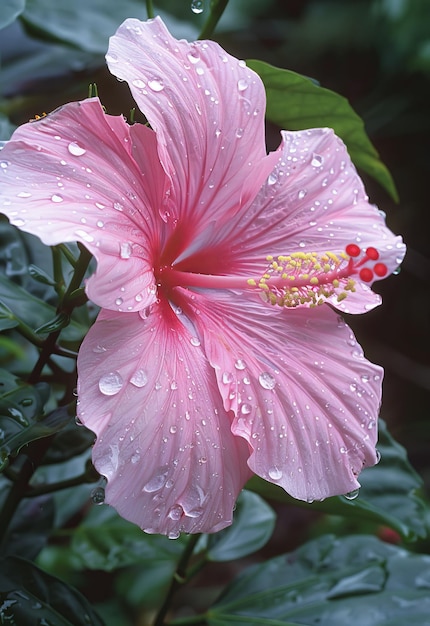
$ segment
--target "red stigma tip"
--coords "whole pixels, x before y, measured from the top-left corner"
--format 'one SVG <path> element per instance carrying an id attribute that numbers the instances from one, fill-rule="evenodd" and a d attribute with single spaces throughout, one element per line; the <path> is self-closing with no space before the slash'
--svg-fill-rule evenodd
<path id="1" fill-rule="evenodd" d="M 360 255 L 361 251 L 360 247 L 353 243 L 351 243 L 346 246 L 345 250 L 347 254 L 351 257 L 356 257 Z"/>
<path id="2" fill-rule="evenodd" d="M 365 282 L 370 282 L 373 278 L 373 272 L 371 269 L 367 268 L 362 268 L 359 273 L 360 279 L 364 281 Z M 384 265 L 382 264 L 377 264 L 380 265 Z"/>
<path id="3" fill-rule="evenodd" d="M 377 276 L 382 277 L 386 275 L 388 271 L 387 266 L 383 263 L 376 263 L 374 267 L 374 271 Z"/>
<path id="4" fill-rule="evenodd" d="M 379 252 L 373 247 L 368 247 L 366 250 L 366 255 L 369 259 L 374 260 L 380 259 L 379 258 Z"/>

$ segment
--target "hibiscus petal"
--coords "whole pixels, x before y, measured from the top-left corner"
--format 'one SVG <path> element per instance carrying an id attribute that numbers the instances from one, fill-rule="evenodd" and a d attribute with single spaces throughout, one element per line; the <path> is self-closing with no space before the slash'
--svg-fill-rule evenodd
<path id="1" fill-rule="evenodd" d="M 350 329 L 327 305 L 315 309 L 275 310 L 242 294 L 234 300 L 219 292 L 216 304 L 206 295 L 196 294 L 195 305 L 201 312 L 196 321 L 209 360 L 215 369 L 220 392 L 224 399 L 224 409 L 235 413 L 232 431 L 246 440 L 253 450 L 248 462 L 251 469 L 263 478 L 280 485 L 295 498 L 310 501 L 350 492 L 359 487 L 357 477 L 363 466 L 370 466 L 378 462 L 375 447 L 377 436 L 376 422 L 381 398 L 382 369 L 365 360 L 362 351 Z"/>
<path id="2" fill-rule="evenodd" d="M 111 39 L 106 59 L 110 70 L 115 76 L 127 81 L 138 105 L 157 134 L 160 159 L 172 181 L 172 200 L 169 216 L 173 220 L 192 216 L 191 226 L 197 222 L 202 227 L 237 210 L 244 179 L 266 155 L 264 129 L 265 95 L 261 79 L 242 62 L 229 55 L 213 41 L 187 42 L 173 38 L 160 18 L 144 22 L 134 19 L 126 20 Z"/>
<path id="3" fill-rule="evenodd" d="M 66 105 L 39 121 L 25 124 L 16 131 L 1 153 L 0 210 L 7 215 L 13 224 L 40 237 L 44 243 L 51 245 L 67 241 L 80 241 L 93 253 L 98 262 L 97 272 L 90 280 L 88 286 L 89 295 L 98 305 L 117 310 L 140 310 L 156 298 L 149 288 L 153 281 L 151 257 L 151 245 L 160 226 L 156 224 L 151 206 L 161 206 L 166 183 L 166 178 L 158 160 L 154 132 L 143 126 L 129 127 L 122 117 L 107 116 L 95 98 Z"/>
<path id="4" fill-rule="evenodd" d="M 174 538 L 181 532 L 215 532 L 231 523 L 234 503 L 240 490 L 251 473 L 247 467 L 248 447 L 243 440 L 233 437 L 230 430 L 232 415 L 225 412 L 214 375 L 197 341 L 180 322 L 167 303 L 161 302 L 145 321 L 137 314 L 117 314 L 104 310 L 83 342 L 78 360 L 79 382 L 79 416 L 82 422 L 97 434 L 97 440 L 93 452 L 93 460 L 98 471 L 107 477 L 106 502 L 114 506 L 122 516 L 150 532 L 164 533 Z"/>
<path id="5" fill-rule="evenodd" d="M 277 152 L 279 156 L 278 162 L 253 202 L 225 226 L 219 236 L 224 238 L 226 248 L 231 246 L 235 271 L 253 273 L 258 277 L 263 275 L 267 266 L 266 255 L 288 255 L 294 252 L 342 253 L 349 243 L 357 244 L 363 252 L 369 247 L 377 248 L 380 256 L 377 262 L 385 264 L 389 276 L 402 262 L 406 250 L 401 237 L 396 237 L 386 226 L 383 214 L 375 207 L 369 204 L 363 185 L 350 159 L 345 146 L 331 129 L 312 129 L 304 131 L 282 133 L 283 141 Z M 344 312 L 361 313 L 380 303 L 380 298 L 368 287 L 380 277 L 374 273 L 372 280 L 357 285 L 356 292 L 348 294 L 348 298 L 339 304 L 335 297 L 331 303 Z"/>

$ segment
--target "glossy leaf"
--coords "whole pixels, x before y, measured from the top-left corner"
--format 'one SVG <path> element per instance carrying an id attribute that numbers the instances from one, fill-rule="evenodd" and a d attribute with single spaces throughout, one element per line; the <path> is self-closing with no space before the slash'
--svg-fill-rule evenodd
<path id="1" fill-rule="evenodd" d="M 2 0 L 1 8 L 0 13 L 0 29 L 3 29 L 11 23 L 21 14 L 25 7 L 26 0 Z"/>
<path id="2" fill-rule="evenodd" d="M 159 561 L 172 561 L 176 562 L 183 549 L 183 539 L 172 541 L 163 536 L 146 534 L 137 526 L 123 519 L 110 507 L 102 505 L 98 507 L 94 507 L 84 522 L 74 532 L 71 547 L 72 551 L 86 568 L 110 571 L 126 566 L 144 562 Z M 104 532 L 99 532 L 102 527 Z"/>
<path id="3" fill-rule="evenodd" d="M 40 626 L 45 623 L 54 626 L 103 626 L 103 622 L 93 609 L 87 600 L 75 589 L 43 571 L 30 562 L 16 557 L 8 557 L 0 561 L 0 591 L 1 619 L 4 624 L 17 624 L 28 626 Z"/>
<path id="4" fill-rule="evenodd" d="M 310 79 L 291 71 L 278 68 L 258 60 L 249 60 L 248 65 L 259 74 L 265 85 L 267 96 L 267 119 L 286 130 L 299 130 L 317 127 L 329 127 L 334 129 L 336 133 L 344 142 L 355 165 L 377 180 L 397 202 L 398 196 L 391 174 L 381 160 L 376 150 L 366 134 L 363 121 L 352 108 L 346 98 L 328 89 L 322 88 Z"/>
<path id="5" fill-rule="evenodd" d="M 283 626 L 292 625 L 344 626 L 351 623 L 370 626 L 430 625 L 430 556 L 411 553 L 379 541 L 374 537 L 362 535 L 338 539 L 333 536 L 324 536 L 303 546 L 296 551 L 248 568 L 229 585 L 220 599 L 208 612 L 207 623 L 211 626 L 230 624 Z"/>
<path id="6" fill-rule="evenodd" d="M 380 420 L 378 449 L 381 454 L 381 459 L 378 465 L 364 470 L 360 475 L 361 489 L 357 498 L 350 500 L 342 496 L 330 498 L 323 501 L 309 504 L 294 499 L 277 486 L 254 476 L 248 483 L 247 488 L 253 490 L 266 498 L 318 510 L 328 514 L 345 516 L 386 525 L 397 531 L 405 539 L 412 540 L 419 536 L 424 537 L 427 532 L 427 526 L 424 503 L 416 492 L 422 488 L 422 480 L 408 462 L 405 449 L 391 437 L 383 420 Z"/>
<path id="7" fill-rule="evenodd" d="M 207 558 L 212 561 L 229 561 L 246 556 L 255 552 L 264 546 L 270 538 L 273 532 L 276 519 L 275 513 L 261 497 L 254 493 L 244 490 L 238 499 L 233 522 L 231 526 L 217 533 L 207 536 Z"/>
<path id="8" fill-rule="evenodd" d="M 0 301 L 0 330 L 4 330 L 16 327 L 19 323 L 10 309 L 6 304 Z"/>
<path id="9" fill-rule="evenodd" d="M 54 519 L 54 502 L 51 496 L 44 495 L 39 497 L 29 498 L 22 500 L 12 520 L 12 522 L 5 539 L 1 547 L 1 556 L 17 556 L 28 559 L 34 559 L 46 544 L 52 531 Z"/>
<path id="10" fill-rule="evenodd" d="M 42 327 L 55 318 L 56 314 L 55 308 L 42 300 L 37 298 L 21 287 L 0 274 L 0 300 L 6 302 L 15 315 L 29 326 L 34 329 Z M 61 338 L 67 342 L 73 342 L 80 341 L 86 332 L 87 328 L 73 320 L 62 332 Z"/>

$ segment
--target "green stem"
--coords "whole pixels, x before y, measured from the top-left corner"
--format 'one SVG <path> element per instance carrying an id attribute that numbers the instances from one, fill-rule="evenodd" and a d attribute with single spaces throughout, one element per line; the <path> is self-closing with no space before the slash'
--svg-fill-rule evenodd
<path id="1" fill-rule="evenodd" d="M 153 4 L 152 0 L 146 0 L 146 7 L 148 19 L 150 19 L 154 18 L 154 13 Z"/>
<path id="2" fill-rule="evenodd" d="M 76 267 L 77 261 L 68 247 L 64 244 L 58 244 L 58 245 L 54 247 L 63 254 L 72 267 Z"/>
<path id="3" fill-rule="evenodd" d="M 24 497 L 35 497 L 55 492 L 67 488 L 89 483 L 100 481 L 100 475 L 90 478 L 86 472 L 78 476 L 55 483 L 51 483 L 35 486 L 30 486 L 24 495 Z"/>
<path id="4" fill-rule="evenodd" d="M 65 284 L 63 273 L 62 262 L 62 255 L 61 250 L 58 245 L 51 248 L 53 267 L 54 280 L 55 284 L 55 289 L 60 298 L 62 298 L 64 294 Z"/>
<path id="5" fill-rule="evenodd" d="M 92 257 L 91 253 L 84 247 L 78 243 L 80 251 L 80 255 L 76 262 L 74 273 L 60 305 L 57 310 L 58 314 L 62 313 L 70 315 L 74 307 L 75 301 L 70 297 L 80 286 L 84 277 Z M 39 358 L 29 377 L 28 382 L 33 383 L 37 381 L 45 365 L 56 348 L 56 343 L 62 329 L 60 329 L 49 334 L 43 345 Z"/>
<path id="6" fill-rule="evenodd" d="M 206 22 L 205 23 L 199 36 L 199 39 L 207 39 L 211 37 L 214 31 L 216 26 L 222 15 L 228 3 L 228 0 L 212 0 L 210 7 L 210 13 Z"/>
<path id="7" fill-rule="evenodd" d="M 178 564 L 172 579 L 171 584 L 164 601 L 155 619 L 153 626 L 163 626 L 165 617 L 169 609 L 171 600 L 176 591 L 187 582 L 190 578 L 186 571 L 188 563 L 192 555 L 200 536 L 200 534 L 190 535 L 190 536 Z"/>
<path id="8" fill-rule="evenodd" d="M 1 510 L 0 519 L 0 543 L 4 541 L 10 522 L 28 487 L 30 479 L 41 461 L 51 442 L 52 436 L 45 438 L 33 443 L 31 447 L 28 447 L 28 452 L 19 456 L 15 461 L 22 463 L 17 473 L 16 480 L 9 491 L 5 501 Z"/>

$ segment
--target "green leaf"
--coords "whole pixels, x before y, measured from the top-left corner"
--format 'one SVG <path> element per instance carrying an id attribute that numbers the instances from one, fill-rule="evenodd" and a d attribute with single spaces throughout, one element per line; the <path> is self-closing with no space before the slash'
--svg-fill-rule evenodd
<path id="1" fill-rule="evenodd" d="M 123 519 L 110 507 L 103 505 L 99 507 L 94 506 L 85 521 L 74 531 L 71 546 L 71 550 L 81 562 L 84 568 L 111 571 L 122 567 L 139 563 L 165 560 L 176 562 L 183 549 L 183 539 L 172 541 L 163 536 L 146 534 L 137 526 Z"/>
<path id="2" fill-rule="evenodd" d="M 0 13 L 0 29 L 4 28 L 14 21 L 23 11 L 25 7 L 25 0 L 2 0 L 2 3 Z"/>
<path id="3" fill-rule="evenodd" d="M 62 429 L 71 419 L 67 407 L 60 407 L 43 417 L 43 408 L 49 396 L 49 386 L 45 383 L 38 383 L 34 386 L 24 383 L 18 378 L 4 370 L 0 370 L 0 430 L 1 434 L 0 447 L 0 457 L 5 460 L 9 455 L 18 453 L 23 446 L 31 442 L 51 435 Z"/>
<path id="4" fill-rule="evenodd" d="M 0 142 L 10 139 L 10 138 L 16 127 L 16 126 L 11 123 L 7 117 L 0 113 Z M 1 21 L 1 15 L 0 18 Z"/>
<path id="5" fill-rule="evenodd" d="M 34 559 L 46 544 L 53 528 L 54 516 L 54 502 L 52 497 L 44 495 L 36 498 L 26 499 L 22 500 L 18 508 L 13 517 L 12 522 L 1 548 L 1 556 L 19 556 L 28 559 Z"/>
<path id="6" fill-rule="evenodd" d="M 337 539 L 333 536 L 324 536 L 303 546 L 296 551 L 248 568 L 229 585 L 219 601 L 211 608 L 206 617 L 208 624 L 215 626 L 230 624 L 281 626 L 294 625 L 344 626 L 351 623 L 369 626 L 404 626 L 404 624 L 422 626 L 430 624 L 430 557 L 426 555 L 411 554 L 404 550 L 381 542 L 374 537 L 362 535 Z"/>
<path id="7" fill-rule="evenodd" d="M 391 437 L 383 420 L 379 420 L 379 436 L 378 449 L 381 455 L 381 459 L 378 465 L 364 470 L 360 475 L 361 489 L 358 497 L 351 501 L 342 496 L 328 498 L 321 502 L 307 503 L 294 499 L 278 486 L 254 476 L 247 484 L 247 488 L 253 490 L 266 498 L 317 510 L 328 514 L 345 516 L 386 525 L 397 531 L 405 539 L 411 541 L 419 536 L 424 537 L 427 533 L 426 509 L 423 501 L 416 493 L 423 485 L 422 480 L 409 463 L 405 449 Z"/>
<path id="8" fill-rule="evenodd" d="M 33 329 L 40 328 L 54 320 L 56 315 L 56 311 L 54 307 L 33 295 L 1 274 L 0 275 L 0 300 L 7 303 L 15 315 Z M 72 320 L 70 324 L 62 330 L 61 338 L 67 342 L 73 342 L 80 341 L 87 331 L 86 327 Z"/>
<path id="9" fill-rule="evenodd" d="M 276 519 L 276 513 L 257 494 L 244 490 L 238 499 L 233 522 L 231 526 L 217 533 L 207 536 L 207 558 L 212 561 L 229 561 L 244 557 L 255 552 L 264 546 L 270 538 L 273 532 Z"/>
<path id="10" fill-rule="evenodd" d="M 75 589 L 56 578 L 44 572 L 28 561 L 14 557 L 8 557 L 0 561 L 0 589 L 1 619 L 4 624 L 19 624 L 27 626 L 40 626 L 45 623 L 54 626 L 103 626 L 103 622 L 93 609 L 87 600 Z"/>
<path id="11" fill-rule="evenodd" d="M 316 85 L 313 80 L 288 70 L 280 69 L 258 60 L 249 60 L 246 64 L 260 75 L 266 88 L 267 100 L 266 118 L 286 130 L 300 130 L 317 127 L 331 127 L 346 145 L 351 158 L 355 165 L 367 173 L 380 183 L 396 202 L 398 195 L 391 174 L 382 162 L 376 150 L 366 134 L 363 121 L 355 112 L 345 98 L 334 92 Z"/>
<path id="12" fill-rule="evenodd" d="M 67 43 L 87 52 L 105 54 L 108 46 L 108 38 L 113 34 L 124 19 L 131 16 L 142 19 L 146 19 L 146 11 L 144 3 L 137 0 L 123 0 L 119 2 L 108 0 L 74 0 L 74 2 L 58 2 L 58 0 L 27 0 L 26 8 L 22 16 L 24 23 L 32 29 L 46 38 Z M 81 19 L 84 14 L 86 19 Z"/>
<path id="13" fill-rule="evenodd" d="M 19 323 L 11 310 L 7 305 L 0 301 L 0 330 L 4 330 L 16 327 Z"/>

